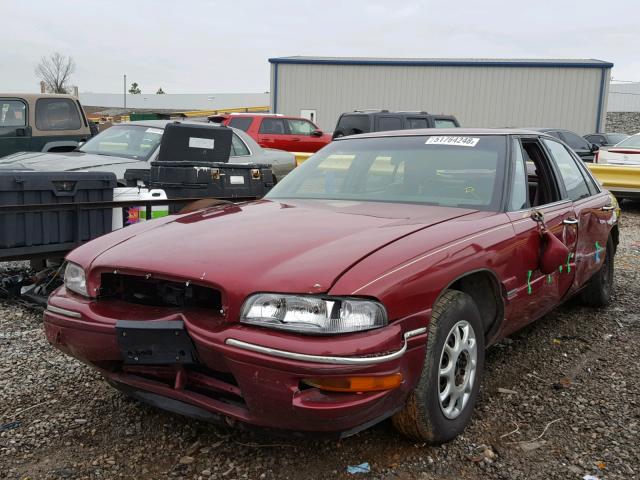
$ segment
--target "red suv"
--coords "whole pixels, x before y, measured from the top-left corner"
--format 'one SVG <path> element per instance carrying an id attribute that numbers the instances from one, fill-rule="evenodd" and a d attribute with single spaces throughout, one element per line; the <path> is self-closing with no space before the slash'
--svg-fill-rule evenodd
<path id="1" fill-rule="evenodd" d="M 307 119 L 298 117 L 289 117 L 277 114 L 237 114 L 233 113 L 228 115 L 211 117 L 210 120 L 245 131 L 263 148 L 271 148 L 294 152 L 315 152 L 332 141 L 331 134 L 325 134 L 313 123 Z"/>

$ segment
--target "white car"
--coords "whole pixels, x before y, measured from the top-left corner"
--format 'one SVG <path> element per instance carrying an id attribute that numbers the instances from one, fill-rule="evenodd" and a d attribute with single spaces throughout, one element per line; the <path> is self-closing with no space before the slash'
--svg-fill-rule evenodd
<path id="1" fill-rule="evenodd" d="M 614 164 L 621 165 L 640 166 L 640 133 L 637 133 L 620 142 L 607 150 L 602 150 L 598 151 L 593 162 L 603 164 Z"/>

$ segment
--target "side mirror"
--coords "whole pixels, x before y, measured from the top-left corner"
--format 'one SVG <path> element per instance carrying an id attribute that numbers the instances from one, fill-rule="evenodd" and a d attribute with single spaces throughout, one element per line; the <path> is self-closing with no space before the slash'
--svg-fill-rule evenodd
<path id="1" fill-rule="evenodd" d="M 311 136 L 317 137 L 321 137 L 323 134 L 324 133 L 320 130 L 318 129 L 311 132 Z"/>
<path id="2" fill-rule="evenodd" d="M 596 144 L 592 144 L 591 143 L 590 148 L 591 153 L 593 153 L 597 152 L 600 148 L 600 146 Z"/>

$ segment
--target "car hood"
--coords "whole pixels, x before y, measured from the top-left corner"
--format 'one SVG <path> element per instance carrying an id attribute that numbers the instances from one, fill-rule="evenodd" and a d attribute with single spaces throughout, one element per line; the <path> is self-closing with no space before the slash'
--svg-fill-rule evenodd
<path id="1" fill-rule="evenodd" d="M 162 275 L 196 282 L 216 285 L 228 293 L 243 296 L 256 291 L 301 292 L 326 292 L 342 273 L 371 253 L 413 232 L 475 212 L 468 209 L 388 203 L 339 201 L 275 201 L 264 200 L 238 206 L 231 204 L 155 221 L 143 226 L 129 227 L 102 237 L 75 250 L 68 258 L 87 267 L 90 262 L 93 280 L 97 283 L 98 272 L 115 269 Z"/>
<path id="2" fill-rule="evenodd" d="M 77 171 L 113 165 L 121 165 L 139 163 L 141 160 L 112 156 L 93 154 L 76 151 L 71 152 L 58 152 L 54 153 L 34 152 L 21 152 L 0 158 L 0 170 L 29 171 Z"/>

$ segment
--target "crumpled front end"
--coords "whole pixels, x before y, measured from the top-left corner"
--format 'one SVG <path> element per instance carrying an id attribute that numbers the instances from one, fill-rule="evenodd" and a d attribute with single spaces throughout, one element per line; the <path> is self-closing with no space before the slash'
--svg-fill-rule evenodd
<path id="1" fill-rule="evenodd" d="M 226 418 L 262 427 L 296 431 L 353 433 L 395 413 L 415 387 L 424 361 L 428 312 L 397 320 L 384 327 L 364 332 L 325 336 L 303 335 L 240 324 L 236 314 L 240 306 L 229 306 L 229 297 L 224 290 L 167 279 L 153 279 L 143 275 L 127 274 L 126 290 L 115 272 L 103 274 L 98 298 L 86 298 L 61 287 L 50 298 L 44 317 L 44 327 L 48 341 L 64 352 L 100 370 L 111 383 L 141 399 L 161 407 L 203 419 Z"/>

